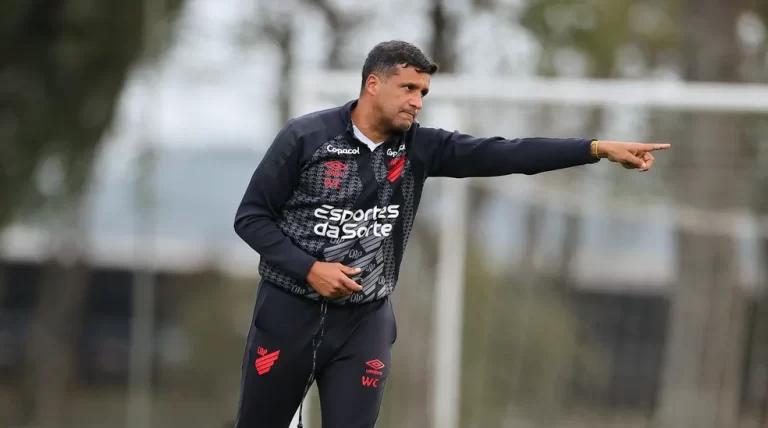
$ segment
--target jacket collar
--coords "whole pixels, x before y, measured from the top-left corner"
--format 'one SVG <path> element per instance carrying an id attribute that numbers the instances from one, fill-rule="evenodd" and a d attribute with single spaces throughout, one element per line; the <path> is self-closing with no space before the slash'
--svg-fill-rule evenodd
<path id="1" fill-rule="evenodd" d="M 345 130 L 354 141 L 358 141 L 354 134 L 353 123 L 351 117 L 351 113 L 358 104 L 358 100 L 356 99 L 348 102 L 343 105 L 340 110 L 341 119 L 345 126 Z M 407 132 L 403 132 L 394 134 L 381 144 L 384 145 L 392 143 L 400 143 L 404 138 Z"/>
<path id="2" fill-rule="evenodd" d="M 345 126 L 345 130 L 349 133 L 350 137 L 354 135 L 353 129 L 353 125 L 351 117 L 351 113 L 353 109 L 357 106 L 359 100 L 355 99 L 344 104 L 340 110 L 341 118 Z"/>

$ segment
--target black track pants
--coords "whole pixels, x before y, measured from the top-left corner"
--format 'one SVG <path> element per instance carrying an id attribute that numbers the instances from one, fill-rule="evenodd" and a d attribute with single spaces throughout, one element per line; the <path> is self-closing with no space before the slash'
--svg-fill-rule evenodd
<path id="1" fill-rule="evenodd" d="M 323 428 L 373 428 L 377 419 L 391 360 L 391 350 L 397 334 L 394 315 L 389 298 L 366 304 L 337 306 L 328 304 L 323 318 L 322 304 L 296 296 L 268 283 L 262 283 L 257 297 L 244 358 L 240 400 L 235 428 L 288 428 L 302 400 L 313 366 L 313 339 L 318 344 L 315 362 L 315 375 L 320 397 Z M 321 331 L 321 319 L 325 320 Z"/>

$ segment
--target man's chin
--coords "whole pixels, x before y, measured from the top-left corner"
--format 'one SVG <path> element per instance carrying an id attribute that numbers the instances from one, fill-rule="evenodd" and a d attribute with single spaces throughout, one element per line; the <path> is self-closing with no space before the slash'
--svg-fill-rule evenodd
<path id="1" fill-rule="evenodd" d="M 411 127 L 413 123 L 412 121 L 398 121 L 393 124 L 393 129 L 398 132 L 404 132 L 408 131 Z"/>

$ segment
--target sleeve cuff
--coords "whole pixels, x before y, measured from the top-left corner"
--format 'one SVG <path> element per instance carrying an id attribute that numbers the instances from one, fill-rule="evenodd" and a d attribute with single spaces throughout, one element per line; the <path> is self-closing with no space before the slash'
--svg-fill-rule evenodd
<path id="1" fill-rule="evenodd" d="M 317 260 L 317 259 L 305 253 L 303 253 L 296 262 L 292 264 L 288 273 L 298 280 L 305 281 L 311 268 Z"/>

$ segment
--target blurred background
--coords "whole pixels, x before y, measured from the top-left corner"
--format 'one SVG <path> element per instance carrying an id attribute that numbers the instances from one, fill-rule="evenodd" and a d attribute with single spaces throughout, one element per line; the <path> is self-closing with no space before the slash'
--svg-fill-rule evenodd
<path id="1" fill-rule="evenodd" d="M 673 143 L 673 151 L 659 153 L 653 173 L 638 174 L 608 162 L 540 175 L 466 180 L 429 180 L 394 299 L 399 333 L 379 427 L 768 427 L 768 302 L 765 295 L 768 253 L 768 0 L 151 0 L 0 0 L 0 426 L 16 428 L 115 427 L 231 427 L 237 404 L 242 354 L 258 283 L 258 257 L 233 231 L 234 214 L 252 172 L 287 118 L 355 98 L 366 53 L 379 41 L 399 38 L 419 45 L 441 65 L 420 122 L 485 136 L 566 136 Z M 319 428 L 317 397 L 311 392 L 308 427 Z"/>

